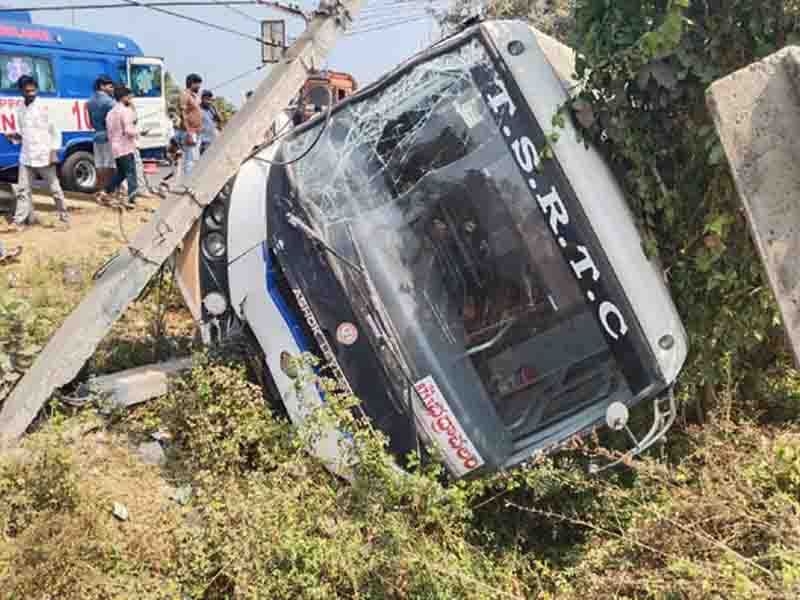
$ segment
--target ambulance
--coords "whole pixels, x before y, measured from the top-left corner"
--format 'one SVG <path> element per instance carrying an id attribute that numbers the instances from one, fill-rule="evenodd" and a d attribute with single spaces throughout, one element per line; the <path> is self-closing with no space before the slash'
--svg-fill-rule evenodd
<path id="1" fill-rule="evenodd" d="M 25 11 L 0 13 L 0 133 L 11 133 L 17 131 L 16 108 L 23 100 L 16 81 L 23 75 L 33 76 L 39 84 L 39 101 L 48 105 L 62 134 L 62 144 L 59 152 L 61 180 L 68 189 L 87 193 L 95 190 L 97 179 L 93 158 L 93 133 L 86 104 L 94 90 L 94 81 L 101 74 L 109 75 L 117 82 L 126 84 L 132 89 L 142 135 L 140 147 L 144 160 L 163 158 L 172 130 L 172 124 L 168 117 L 165 93 L 165 71 L 162 59 L 144 56 L 139 46 L 129 38 L 33 24 L 30 13 Z M 15 181 L 20 148 L 0 135 L 0 178 Z"/>

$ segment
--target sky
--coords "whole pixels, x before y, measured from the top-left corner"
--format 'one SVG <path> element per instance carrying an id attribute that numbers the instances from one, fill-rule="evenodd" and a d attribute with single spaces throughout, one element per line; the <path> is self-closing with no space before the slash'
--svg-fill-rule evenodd
<path id="1" fill-rule="evenodd" d="M 163 57 L 168 71 L 181 83 L 189 72 L 197 72 L 203 77 L 205 86 L 239 106 L 245 92 L 254 88 L 266 74 L 268 67 L 221 88 L 217 85 L 261 65 L 261 48 L 257 41 L 239 37 L 147 9 L 130 7 L 114 9 L 33 12 L 34 23 L 75 28 L 90 31 L 129 36 L 138 43 L 145 55 Z M 361 86 L 366 85 L 436 39 L 438 32 L 433 19 L 425 15 L 424 7 L 432 1 L 436 7 L 445 7 L 448 0 L 368 0 L 352 30 L 364 32 L 341 38 L 325 66 L 332 69 L 351 73 Z M 297 37 L 303 30 L 303 21 L 267 7 L 253 6 L 226 7 L 223 0 L 207 0 L 219 4 L 212 7 L 186 7 L 171 9 L 256 37 L 260 36 L 260 19 L 286 18 L 288 35 Z M 77 6 L 89 4 L 124 2 L 120 0 L 1 0 L 5 7 L 22 9 L 45 6 L 64 5 Z M 318 3 L 314 0 L 294 1 L 305 9 L 313 8 Z"/>

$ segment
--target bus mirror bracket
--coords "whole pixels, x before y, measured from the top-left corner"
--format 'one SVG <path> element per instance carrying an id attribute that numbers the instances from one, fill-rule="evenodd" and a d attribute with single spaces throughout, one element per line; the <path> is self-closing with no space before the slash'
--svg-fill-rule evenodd
<path id="1" fill-rule="evenodd" d="M 663 440 L 676 419 L 677 413 L 677 405 L 672 386 L 665 394 L 660 395 L 653 400 L 653 422 L 647 433 L 640 439 L 631 431 L 627 424 L 629 415 L 627 406 L 619 402 L 611 403 L 606 412 L 606 422 L 610 429 L 617 431 L 625 431 L 632 443 L 633 447 L 619 458 L 605 465 L 599 465 L 593 462 L 589 466 L 589 472 L 594 475 L 615 467 L 641 454 L 659 442 Z"/>

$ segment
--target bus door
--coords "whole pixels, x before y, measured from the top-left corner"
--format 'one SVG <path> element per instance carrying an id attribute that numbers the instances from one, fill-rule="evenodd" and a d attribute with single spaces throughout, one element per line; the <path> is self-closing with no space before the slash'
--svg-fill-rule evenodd
<path id="1" fill-rule="evenodd" d="M 162 60 L 158 58 L 140 57 L 130 57 L 127 61 L 127 78 L 133 97 L 138 119 L 138 127 L 140 134 L 140 150 L 167 148 L 170 132 L 165 93 L 165 73 Z"/>

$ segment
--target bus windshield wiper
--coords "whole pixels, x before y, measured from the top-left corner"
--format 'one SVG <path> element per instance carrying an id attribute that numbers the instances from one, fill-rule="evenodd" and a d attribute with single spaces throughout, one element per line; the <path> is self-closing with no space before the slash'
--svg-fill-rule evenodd
<path id="1" fill-rule="evenodd" d="M 408 367 L 403 360 L 390 329 L 388 313 L 380 298 L 373 282 L 365 266 L 360 247 L 355 238 L 349 225 L 346 226 L 346 231 L 357 258 L 360 264 L 356 264 L 344 256 L 331 245 L 315 230 L 304 222 L 295 214 L 287 211 L 286 216 L 288 224 L 296 229 L 309 239 L 319 244 L 321 248 L 340 261 L 359 276 L 366 289 L 360 291 L 371 308 L 368 320 L 374 330 L 381 346 L 385 346 L 393 355 L 400 368 L 408 372 Z"/>
<path id="2" fill-rule="evenodd" d="M 299 217 L 289 211 L 286 216 L 289 225 L 298 230 L 309 239 L 317 243 L 326 251 L 341 261 L 351 269 L 359 273 L 362 277 L 365 275 L 364 270 L 361 266 L 357 265 L 342 255 L 332 246 L 316 231 L 304 223 Z"/>

